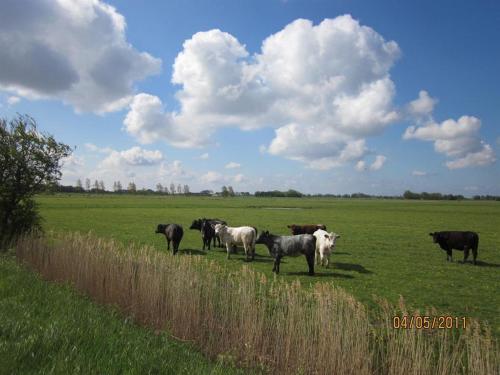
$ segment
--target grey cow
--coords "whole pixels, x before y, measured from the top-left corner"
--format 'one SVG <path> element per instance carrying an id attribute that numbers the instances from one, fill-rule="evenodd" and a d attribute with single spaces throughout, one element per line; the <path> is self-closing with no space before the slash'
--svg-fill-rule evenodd
<path id="1" fill-rule="evenodd" d="M 297 256 L 301 254 L 305 254 L 309 269 L 309 275 L 314 276 L 314 264 L 316 243 L 316 239 L 313 235 L 307 234 L 288 236 L 280 236 L 271 234 L 267 231 L 261 233 L 256 242 L 257 243 L 266 245 L 271 256 L 275 257 L 273 272 L 279 273 L 280 263 L 282 256 Z"/>
<path id="2" fill-rule="evenodd" d="M 155 233 L 159 233 L 164 234 L 167 242 L 167 250 L 170 250 L 170 242 L 173 241 L 173 254 L 175 255 L 178 251 L 179 245 L 181 240 L 183 236 L 183 229 L 181 225 L 175 224 L 158 224 L 157 228 Z"/>

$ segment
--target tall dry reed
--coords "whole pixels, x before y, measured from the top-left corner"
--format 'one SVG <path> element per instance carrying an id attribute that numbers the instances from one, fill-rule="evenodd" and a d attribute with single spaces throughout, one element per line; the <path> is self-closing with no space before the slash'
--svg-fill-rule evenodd
<path id="1" fill-rule="evenodd" d="M 406 310 L 403 302 L 398 306 L 392 306 L 382 300 L 378 304 L 379 308 L 369 314 L 365 306 L 341 289 L 326 283 L 318 283 L 311 289 L 303 288 L 298 281 L 291 283 L 284 282 L 278 277 L 271 279 L 245 266 L 238 272 L 229 272 L 217 264 L 195 256 L 175 256 L 158 252 L 148 247 L 124 247 L 115 242 L 101 240 L 90 235 L 70 234 L 57 234 L 49 238 L 25 237 L 18 241 L 16 249 L 18 258 L 36 270 L 47 280 L 67 281 L 100 303 L 115 305 L 139 322 L 159 330 L 166 330 L 179 339 L 191 341 L 208 356 L 277 374 L 477 374 L 500 374 L 499 345 L 479 323 L 471 322 L 471 328 L 459 333 L 447 330 L 396 330 L 392 328 L 392 317 L 396 314 L 419 314 Z"/>

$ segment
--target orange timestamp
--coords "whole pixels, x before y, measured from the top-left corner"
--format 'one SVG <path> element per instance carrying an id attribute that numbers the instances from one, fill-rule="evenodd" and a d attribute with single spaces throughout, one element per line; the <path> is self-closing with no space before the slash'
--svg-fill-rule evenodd
<path id="1" fill-rule="evenodd" d="M 467 317 L 451 316 L 444 315 L 442 316 L 436 316 L 404 315 L 402 316 L 394 316 L 392 321 L 394 329 L 467 329 Z"/>

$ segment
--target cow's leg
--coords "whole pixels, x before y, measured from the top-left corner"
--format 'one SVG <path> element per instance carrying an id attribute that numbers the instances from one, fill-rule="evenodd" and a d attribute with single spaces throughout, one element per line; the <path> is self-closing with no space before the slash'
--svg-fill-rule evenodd
<path id="1" fill-rule="evenodd" d="M 206 243 L 207 241 L 207 246 L 208 250 L 211 250 L 211 245 L 212 239 L 209 235 L 207 239 Z"/>
<path id="2" fill-rule="evenodd" d="M 167 239 L 167 250 L 170 250 L 170 241 L 171 240 Z"/>
<path id="3" fill-rule="evenodd" d="M 453 261 L 452 258 L 452 250 L 450 249 L 448 249 L 446 250 L 447 254 L 447 261 L 453 262 L 451 261 Z"/>
<path id="4" fill-rule="evenodd" d="M 312 276 L 314 275 L 314 253 L 308 253 L 310 254 L 306 254 L 306 259 L 308 264 L 309 270 L 309 275 Z"/>
<path id="5" fill-rule="evenodd" d="M 473 260 L 473 264 L 476 265 L 476 259 L 478 254 L 477 247 L 473 247 L 475 248 L 472 248 Z"/>
<path id="6" fill-rule="evenodd" d="M 245 255 L 245 260 L 247 261 L 249 260 L 249 256 L 248 252 L 249 252 L 248 244 L 245 242 L 243 242 L 243 244 Z"/>
<path id="7" fill-rule="evenodd" d="M 278 253 L 278 255 L 276 255 L 274 263 L 273 272 L 276 272 L 276 274 L 279 274 L 279 270 L 281 257 Z"/>
<path id="8" fill-rule="evenodd" d="M 231 245 L 228 241 L 226 244 L 227 255 L 227 259 L 230 259 Z"/>
<path id="9" fill-rule="evenodd" d="M 328 268 L 329 268 L 329 256 L 331 255 L 327 255 L 326 257 L 325 255 L 325 267 Z"/>
<path id="10" fill-rule="evenodd" d="M 464 256 L 463 263 L 467 263 L 466 262 L 469 256 L 469 251 L 471 250 L 467 247 L 465 247 L 464 250 Z"/>
<path id="11" fill-rule="evenodd" d="M 174 255 L 178 252 L 179 242 L 175 241 L 173 241 L 173 253 Z"/>
<path id="12" fill-rule="evenodd" d="M 315 261 L 316 265 L 319 265 L 320 263 L 320 253 L 318 249 L 316 249 L 315 252 Z"/>

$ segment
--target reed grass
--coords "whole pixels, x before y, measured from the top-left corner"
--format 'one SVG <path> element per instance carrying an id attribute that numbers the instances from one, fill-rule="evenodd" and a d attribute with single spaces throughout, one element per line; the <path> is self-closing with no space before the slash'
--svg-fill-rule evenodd
<path id="1" fill-rule="evenodd" d="M 174 256 L 157 252 L 146 246 L 124 246 L 116 242 L 76 233 L 53 234 L 47 238 L 31 236 L 20 239 L 16 246 L 17 257 L 42 275 L 46 280 L 67 281 L 100 303 L 114 305 L 138 322 L 158 330 L 165 330 L 178 339 L 192 342 L 210 358 L 275 374 L 494 374 L 500 373 L 499 343 L 492 338 L 488 328 L 475 321 L 469 321 L 470 328 L 463 330 L 408 330 L 392 328 L 392 318 L 395 314 L 418 315 L 419 311 L 407 311 L 402 300 L 398 306 L 392 306 L 384 301 L 377 301 L 378 308 L 371 311 L 343 290 L 328 283 L 316 283 L 312 289 L 302 287 L 299 281 L 288 283 L 277 277 L 270 278 L 245 266 L 239 271 L 228 271 L 215 262 L 192 256 Z M 431 309 L 424 314 L 437 313 Z"/>

